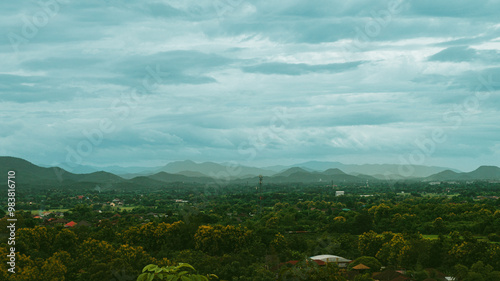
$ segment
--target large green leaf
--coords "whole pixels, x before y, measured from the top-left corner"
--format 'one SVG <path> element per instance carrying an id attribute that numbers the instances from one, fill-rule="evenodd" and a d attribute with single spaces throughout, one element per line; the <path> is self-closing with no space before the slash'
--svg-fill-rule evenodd
<path id="1" fill-rule="evenodd" d="M 194 267 L 189 264 L 185 263 L 179 263 L 179 264 L 178 268 L 187 267 L 192 269 L 195 270 Z"/>
<path id="2" fill-rule="evenodd" d="M 149 264 L 151 265 L 148 265 L 144 267 L 142 272 L 148 271 L 152 271 L 156 269 L 157 267 L 158 269 L 158 266 L 154 264 Z"/>
<path id="3" fill-rule="evenodd" d="M 148 277 L 149 273 L 142 273 L 137 279 L 137 281 L 146 281 Z"/>

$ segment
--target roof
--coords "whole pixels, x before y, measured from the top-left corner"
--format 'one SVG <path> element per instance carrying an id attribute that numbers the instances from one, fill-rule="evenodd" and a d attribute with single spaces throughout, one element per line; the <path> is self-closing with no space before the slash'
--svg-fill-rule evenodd
<path id="1" fill-rule="evenodd" d="M 65 223 L 65 227 L 75 227 L 73 226 L 77 225 L 77 223 L 73 221 L 70 222 L 66 224 Z"/>
<path id="2" fill-rule="evenodd" d="M 377 274 L 374 274 L 372 278 L 377 280 L 384 281 L 401 281 L 410 279 L 406 277 L 402 274 L 394 270 L 386 270 L 382 272 Z"/>
<path id="3" fill-rule="evenodd" d="M 68 223 L 68 220 L 61 218 L 57 219 L 54 220 L 50 222 L 56 224 L 59 223 L 64 224 Z"/>
<path id="4" fill-rule="evenodd" d="M 351 268 L 353 269 L 360 270 L 364 270 L 369 269 L 371 268 L 365 265 L 360 263 L 361 264 L 359 264 L 355 266 Z"/>
<path id="5" fill-rule="evenodd" d="M 80 226 L 91 226 L 91 223 L 90 223 L 86 221 L 81 221 L 77 224 Z"/>
<path id="6" fill-rule="evenodd" d="M 310 257 L 310 259 L 315 260 L 320 260 L 325 262 L 329 262 L 346 263 L 351 262 L 351 260 L 339 256 L 331 255 L 316 255 L 318 256 L 314 256 Z"/>

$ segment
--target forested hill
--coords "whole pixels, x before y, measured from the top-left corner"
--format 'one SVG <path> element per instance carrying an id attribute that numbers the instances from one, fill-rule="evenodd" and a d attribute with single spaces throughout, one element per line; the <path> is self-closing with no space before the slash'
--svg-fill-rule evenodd
<path id="1" fill-rule="evenodd" d="M 495 166 L 482 166 L 477 169 L 473 171 L 466 173 L 459 173 L 449 170 L 444 171 L 433 175 L 427 178 L 428 180 L 447 181 L 452 181 L 475 180 L 500 180 L 500 168 Z"/>
<path id="2" fill-rule="evenodd" d="M 81 174 L 71 172 L 58 167 L 40 167 L 23 159 L 12 157 L 0 157 L 0 173 L 5 174 L 11 170 L 16 171 L 16 181 L 20 184 L 35 186 L 39 188 L 54 186 L 71 186 L 76 187 L 94 185 L 104 185 L 118 187 L 161 187 L 173 183 L 191 183 L 224 185 L 229 183 L 242 184 L 258 182 L 258 176 L 245 173 L 249 172 L 254 173 L 260 171 L 259 168 L 236 169 L 234 173 L 229 173 L 227 169 L 209 176 L 199 171 L 200 167 L 204 167 L 205 171 L 214 165 L 208 164 L 198 164 L 193 166 L 191 162 L 187 162 L 180 166 L 175 166 L 178 172 L 168 172 L 162 171 L 151 174 L 139 175 L 129 179 L 104 171 Z M 302 183 L 323 185 L 328 184 L 355 183 L 364 185 L 368 182 L 386 181 L 388 179 L 362 174 L 349 174 L 337 168 L 330 168 L 323 171 L 316 171 L 297 167 L 293 167 L 271 175 L 265 176 L 265 182 L 274 184 L 289 183 Z M 483 166 L 471 172 L 461 173 L 450 170 L 446 170 L 428 177 L 410 180 L 435 181 L 459 181 L 482 180 L 500 180 L 500 168 L 495 166 Z M 194 166 L 197 170 L 184 170 Z M 405 179 L 400 177 L 399 181 Z"/>

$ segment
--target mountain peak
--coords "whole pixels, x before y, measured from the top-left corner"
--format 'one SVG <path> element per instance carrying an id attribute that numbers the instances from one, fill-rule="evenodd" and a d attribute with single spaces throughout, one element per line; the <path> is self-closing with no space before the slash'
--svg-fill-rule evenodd
<path id="1" fill-rule="evenodd" d="M 337 168 L 330 168 L 332 169 L 328 169 L 323 172 L 322 173 L 322 174 L 329 175 L 346 175 L 346 173 L 345 173 L 341 170 Z"/>
<path id="2" fill-rule="evenodd" d="M 284 176 L 286 177 L 291 175 L 295 173 L 309 173 L 308 171 L 302 168 L 298 167 L 294 167 L 287 169 L 275 175 L 276 176 Z"/>

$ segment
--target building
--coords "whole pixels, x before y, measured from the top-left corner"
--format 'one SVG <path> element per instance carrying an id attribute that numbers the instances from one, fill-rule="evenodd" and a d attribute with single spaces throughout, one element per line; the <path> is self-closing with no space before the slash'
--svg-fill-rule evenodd
<path id="1" fill-rule="evenodd" d="M 68 223 L 63 226 L 68 228 L 69 227 L 73 227 L 77 225 L 77 223 L 73 221 L 72 221 Z"/>
<path id="2" fill-rule="evenodd" d="M 345 191 L 336 191 L 336 195 L 335 193 L 336 196 L 341 196 L 345 195 Z"/>
<path id="3" fill-rule="evenodd" d="M 325 254 L 326 255 L 319 255 L 310 257 L 310 259 L 314 260 L 318 260 L 322 261 L 326 263 L 335 263 L 337 264 L 339 268 L 347 268 L 348 264 L 352 261 L 351 260 L 338 256 L 333 255 L 329 255 Z"/>

